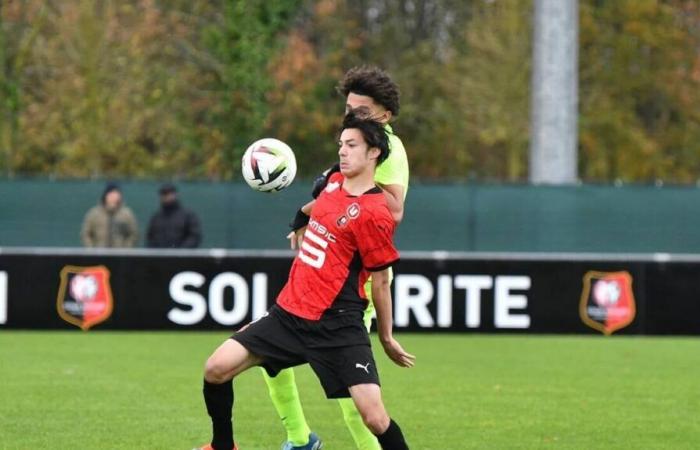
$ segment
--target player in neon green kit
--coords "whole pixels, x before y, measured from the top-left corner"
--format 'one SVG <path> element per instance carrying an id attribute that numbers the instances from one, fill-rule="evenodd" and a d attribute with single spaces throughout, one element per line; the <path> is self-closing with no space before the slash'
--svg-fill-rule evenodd
<path id="1" fill-rule="evenodd" d="M 376 168 L 375 181 L 384 191 L 392 216 L 397 223 L 402 220 L 409 179 L 409 167 L 405 149 L 400 139 L 394 133 L 389 123 L 399 112 L 399 92 L 397 86 L 387 73 L 375 67 L 362 66 L 351 69 L 345 75 L 338 88 L 346 100 L 346 111 L 353 110 L 365 111 L 374 119 L 384 124 L 389 134 L 390 157 Z M 287 432 L 287 441 L 283 445 L 282 450 L 319 450 L 322 444 L 318 436 L 311 432 L 304 415 L 295 382 L 293 369 L 286 369 L 273 378 L 262 371 L 267 384 L 271 398 Z M 338 399 L 346 423 L 359 450 L 381 450 L 377 439 L 364 424 L 360 415 L 351 399 Z M 313 205 L 312 200 L 299 210 L 292 226 L 293 230 L 289 237 L 292 250 L 297 248 Z M 364 287 L 370 302 L 364 317 L 366 327 L 370 329 L 374 308 L 371 301 L 371 278 Z M 314 184 L 314 198 L 325 186 L 325 181 L 329 175 L 329 171 Z"/>

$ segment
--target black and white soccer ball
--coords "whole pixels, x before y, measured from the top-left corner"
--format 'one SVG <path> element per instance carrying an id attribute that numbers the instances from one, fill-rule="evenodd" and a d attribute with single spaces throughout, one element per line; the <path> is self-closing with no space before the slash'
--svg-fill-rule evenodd
<path id="1" fill-rule="evenodd" d="M 289 186 L 294 180 L 297 169 L 295 156 L 293 150 L 285 143 L 275 138 L 264 138 L 253 143 L 246 150 L 242 159 L 242 171 L 243 177 L 249 186 L 258 191 L 265 192 L 277 192 Z"/>

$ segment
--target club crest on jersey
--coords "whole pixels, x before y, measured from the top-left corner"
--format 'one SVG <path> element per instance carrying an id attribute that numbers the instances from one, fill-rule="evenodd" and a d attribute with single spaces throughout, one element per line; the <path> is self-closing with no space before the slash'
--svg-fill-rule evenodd
<path id="1" fill-rule="evenodd" d="M 60 282 L 57 300 L 57 308 L 59 316 L 67 322 L 86 330 L 110 317 L 113 307 L 113 299 L 109 280 L 111 272 L 104 266 L 79 267 L 75 266 L 65 266 L 60 272 Z"/>
<path id="2" fill-rule="evenodd" d="M 347 207 L 346 212 L 347 216 L 351 219 L 356 219 L 360 214 L 360 208 L 359 204 L 355 203 L 353 203 Z"/>
<path id="3" fill-rule="evenodd" d="M 579 310 L 582 321 L 587 325 L 607 335 L 627 326 L 635 319 L 636 310 L 631 276 L 627 271 L 615 272 L 604 272 L 590 271 L 585 274 L 583 281 L 583 290 L 580 302 Z"/>
<path id="4" fill-rule="evenodd" d="M 347 215 L 342 215 L 337 219 L 336 224 L 339 227 L 345 227 L 349 221 Z"/>

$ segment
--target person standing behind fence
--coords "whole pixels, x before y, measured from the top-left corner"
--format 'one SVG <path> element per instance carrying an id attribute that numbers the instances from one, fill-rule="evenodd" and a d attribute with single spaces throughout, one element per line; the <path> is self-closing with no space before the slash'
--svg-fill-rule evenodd
<path id="1" fill-rule="evenodd" d="M 159 189 L 161 208 L 151 216 L 146 239 L 146 246 L 153 248 L 195 248 L 200 245 L 202 236 L 200 222 L 196 214 L 188 209 L 183 208 L 178 199 L 176 187 L 168 182 Z"/>
<path id="2" fill-rule="evenodd" d="M 99 203 L 88 211 L 84 219 L 81 232 L 82 244 L 87 247 L 100 247 L 115 248 L 134 247 L 138 239 L 138 226 L 134 215 L 130 208 L 124 204 L 120 187 L 115 183 L 107 183 Z"/>

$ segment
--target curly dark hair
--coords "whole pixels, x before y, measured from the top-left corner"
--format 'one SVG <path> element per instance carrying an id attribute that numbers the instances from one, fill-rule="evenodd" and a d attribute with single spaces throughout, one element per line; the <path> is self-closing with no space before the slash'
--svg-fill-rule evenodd
<path id="1" fill-rule="evenodd" d="M 390 152 L 387 132 L 384 127 L 380 122 L 368 118 L 367 112 L 361 107 L 350 111 L 344 117 L 342 125 L 340 129 L 340 133 L 346 129 L 358 129 L 361 133 L 369 148 L 378 148 L 380 153 L 377 159 L 377 166 L 388 158 Z"/>
<path id="2" fill-rule="evenodd" d="M 349 70 L 345 75 L 336 89 L 345 97 L 351 92 L 358 95 L 363 95 L 371 97 L 374 101 L 390 111 L 394 116 L 398 116 L 400 107 L 400 93 L 397 85 L 386 72 L 375 66 L 357 66 Z"/>

